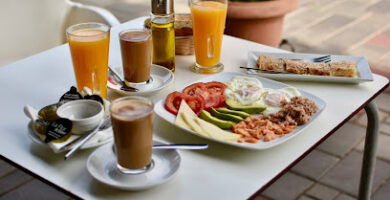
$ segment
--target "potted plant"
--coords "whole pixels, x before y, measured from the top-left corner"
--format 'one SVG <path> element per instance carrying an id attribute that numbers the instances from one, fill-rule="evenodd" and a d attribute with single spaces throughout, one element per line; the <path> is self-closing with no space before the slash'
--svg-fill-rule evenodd
<path id="1" fill-rule="evenodd" d="M 298 7 L 298 0 L 229 0 L 228 5 L 225 34 L 249 40 L 270 46 L 279 47 L 283 26 L 284 16 Z"/>

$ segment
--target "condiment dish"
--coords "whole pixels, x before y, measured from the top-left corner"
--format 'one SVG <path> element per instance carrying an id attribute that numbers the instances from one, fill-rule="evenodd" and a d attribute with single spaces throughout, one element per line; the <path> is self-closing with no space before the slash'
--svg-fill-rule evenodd
<path id="1" fill-rule="evenodd" d="M 76 101 L 71 101 L 64 104 L 60 106 L 57 110 L 57 115 L 62 118 L 66 118 L 72 121 L 72 134 L 84 134 L 93 130 L 97 127 L 99 123 L 102 119 L 104 115 L 104 108 L 102 104 L 97 101 L 91 100 L 74 100 Z"/>

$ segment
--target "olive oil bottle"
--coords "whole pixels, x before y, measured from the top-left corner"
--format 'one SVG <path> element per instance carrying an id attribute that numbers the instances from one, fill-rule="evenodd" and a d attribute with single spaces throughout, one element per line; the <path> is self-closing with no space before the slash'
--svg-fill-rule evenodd
<path id="1" fill-rule="evenodd" d="M 162 66 L 172 71 L 175 71 L 175 40 L 174 23 L 173 0 L 152 0 L 151 28 L 153 48 L 152 49 L 152 63 L 158 65 Z"/>

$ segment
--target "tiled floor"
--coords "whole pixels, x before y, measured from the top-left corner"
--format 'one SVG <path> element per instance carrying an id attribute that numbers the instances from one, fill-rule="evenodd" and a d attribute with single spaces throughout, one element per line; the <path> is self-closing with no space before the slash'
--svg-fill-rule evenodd
<path id="1" fill-rule="evenodd" d="M 390 0 L 300 0 L 300 7 L 286 18 L 283 37 L 288 39 L 296 48 L 298 52 L 311 52 L 334 53 L 366 56 L 375 72 L 390 77 Z M 357 193 L 366 123 L 367 120 L 363 111 L 347 123 L 310 154 L 261 194 L 257 199 L 295 199 L 304 200 L 319 199 L 352 200 L 357 198 Z M 66 195 L 0 160 L 0 199 L 70 199 Z M 380 132 L 376 163 L 376 167 L 372 200 L 390 200 L 390 94 L 382 94 L 375 100 L 380 112 Z M 139 16 L 148 15 L 150 2 L 146 0 L 78 0 L 79 2 L 101 6 L 106 8 L 112 12 L 123 22 Z M 186 11 L 187 0 L 174 0 L 177 11 Z"/>
<path id="2" fill-rule="evenodd" d="M 357 194 L 361 167 L 362 151 L 364 142 L 365 126 L 364 122 L 366 121 L 364 113 L 362 113 L 352 119 L 341 128 L 310 154 L 296 165 L 290 171 L 261 194 L 261 199 L 357 199 Z M 389 113 L 380 108 L 383 107 L 389 107 L 390 98 L 390 94 L 382 94 L 376 102 L 382 114 L 381 121 L 382 130 L 380 131 L 373 188 L 373 199 L 378 200 L 385 200 L 390 199 L 389 181 L 390 177 L 390 152 L 389 148 L 390 142 L 388 123 Z M 307 183 L 312 183 L 308 186 L 307 187 Z M 383 99 L 387 99 L 386 103 Z"/>

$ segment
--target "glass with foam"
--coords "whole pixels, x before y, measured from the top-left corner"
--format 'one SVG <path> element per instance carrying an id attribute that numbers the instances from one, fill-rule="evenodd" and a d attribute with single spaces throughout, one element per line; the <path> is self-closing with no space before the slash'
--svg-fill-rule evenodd
<path id="1" fill-rule="evenodd" d="M 122 59 L 123 66 L 123 70 L 124 78 L 127 84 L 132 86 L 136 84 L 146 84 L 150 79 L 150 71 L 152 59 L 152 38 L 150 33 L 146 31 L 140 30 L 126 30 L 119 33 L 120 42 Z"/>
<path id="2" fill-rule="evenodd" d="M 152 154 L 152 147 L 153 143 L 152 139 L 153 133 L 153 111 L 154 105 L 150 100 L 142 97 L 122 97 L 112 102 L 110 106 L 112 125 L 114 134 L 115 148 L 117 159 L 117 166 L 120 171 L 126 174 L 137 174 L 142 173 L 153 167 Z"/>

